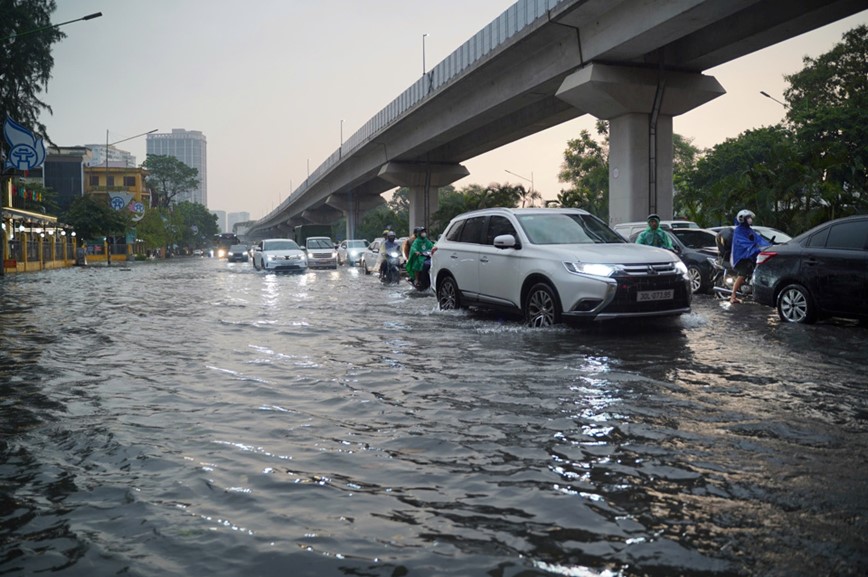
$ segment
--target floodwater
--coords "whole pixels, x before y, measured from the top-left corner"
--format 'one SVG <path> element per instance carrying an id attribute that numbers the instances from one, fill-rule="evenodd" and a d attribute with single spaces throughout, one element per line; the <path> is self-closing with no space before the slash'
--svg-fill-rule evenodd
<path id="1" fill-rule="evenodd" d="M 808 327 L 780 324 L 773 310 L 751 304 L 728 306 L 704 295 L 695 299 L 692 313 L 675 320 L 530 330 L 511 318 L 465 311 L 438 312 L 434 297 L 415 294 L 409 286 L 385 287 L 355 268 L 280 276 L 256 272 L 247 264 L 192 258 L 105 268 L 70 269 L 0 278 L 0 575 L 125 576 L 472 576 L 513 577 L 764 576 L 863 576 L 868 568 L 868 329 L 841 320 Z"/>

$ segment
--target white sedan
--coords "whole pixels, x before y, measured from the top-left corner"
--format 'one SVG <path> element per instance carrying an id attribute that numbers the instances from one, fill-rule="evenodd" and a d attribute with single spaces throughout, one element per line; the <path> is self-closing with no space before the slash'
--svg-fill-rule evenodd
<path id="1" fill-rule="evenodd" d="M 308 268 L 307 257 L 305 253 L 293 240 L 285 239 L 264 239 L 255 244 L 253 250 L 253 265 L 256 270 L 306 272 Z"/>

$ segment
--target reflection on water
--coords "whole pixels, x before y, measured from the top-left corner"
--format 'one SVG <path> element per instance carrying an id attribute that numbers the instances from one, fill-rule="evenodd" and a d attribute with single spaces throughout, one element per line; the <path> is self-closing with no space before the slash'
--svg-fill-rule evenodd
<path id="1" fill-rule="evenodd" d="M 533 330 L 495 314 L 435 311 L 435 302 L 402 286 L 386 287 L 355 269 L 278 276 L 256 273 L 249 265 L 192 259 L 114 269 L 74 269 L 0 279 L 0 575 L 274 575 L 558 575 L 586 577 L 658 575 L 863 575 L 868 567 L 866 519 L 866 410 L 864 329 L 842 322 L 802 328 L 779 324 L 767 309 L 749 305 L 729 311 L 710 298 L 697 297 L 693 313 L 679 319 Z"/>

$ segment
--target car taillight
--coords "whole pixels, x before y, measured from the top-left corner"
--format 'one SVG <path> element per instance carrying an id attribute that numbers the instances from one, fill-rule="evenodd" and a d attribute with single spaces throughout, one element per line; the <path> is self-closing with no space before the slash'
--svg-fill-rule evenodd
<path id="1" fill-rule="evenodd" d="M 757 265 L 761 264 L 769 260 L 778 254 L 777 252 L 773 251 L 763 251 L 757 256 L 756 261 Z"/>

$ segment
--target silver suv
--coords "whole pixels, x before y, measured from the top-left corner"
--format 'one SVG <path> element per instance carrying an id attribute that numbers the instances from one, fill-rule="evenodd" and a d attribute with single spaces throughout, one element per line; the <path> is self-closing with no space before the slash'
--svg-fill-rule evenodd
<path id="1" fill-rule="evenodd" d="M 442 311 L 467 306 L 501 309 L 521 313 L 530 326 L 546 326 L 558 323 L 564 318 L 591 319 L 679 315 L 690 311 L 691 292 L 686 268 L 677 255 L 667 250 L 628 243 L 601 220 L 582 209 L 526 209 L 492 208 L 465 213 L 454 218 L 436 244 L 432 255 L 431 278 Z"/>

